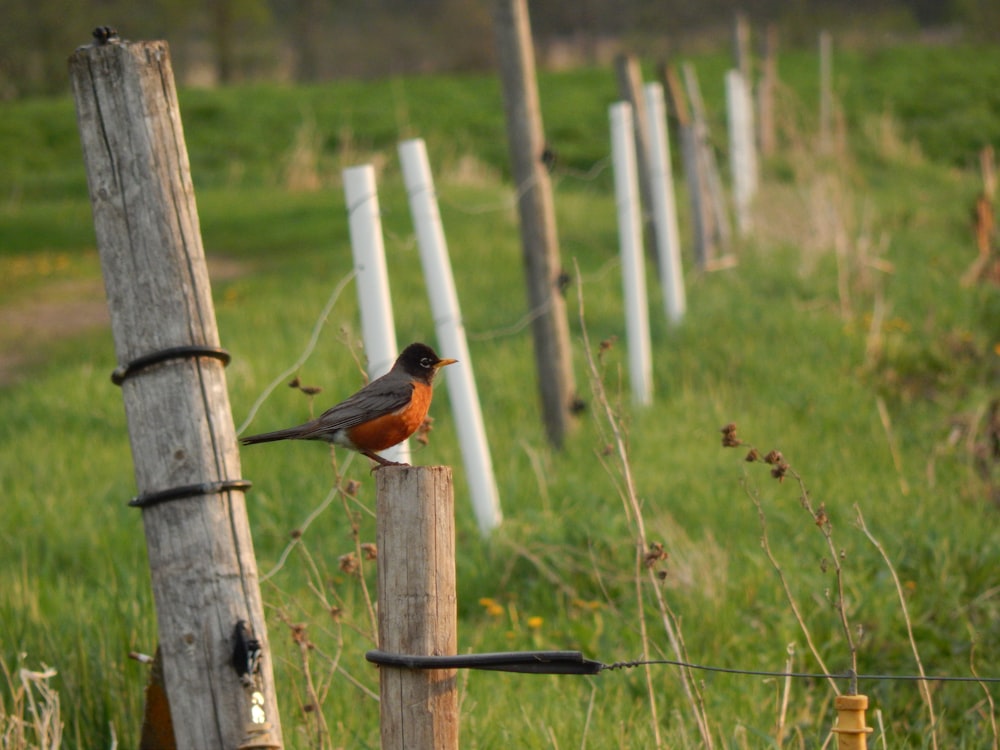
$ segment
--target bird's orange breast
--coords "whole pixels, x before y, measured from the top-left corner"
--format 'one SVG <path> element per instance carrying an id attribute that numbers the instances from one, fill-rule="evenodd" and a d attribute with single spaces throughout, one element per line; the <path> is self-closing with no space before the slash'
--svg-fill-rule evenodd
<path id="1" fill-rule="evenodd" d="M 357 449 L 379 452 L 398 444 L 410 437 L 424 423 L 432 398 L 432 387 L 422 383 L 414 383 L 412 397 L 409 403 L 399 410 L 362 423 L 347 430 L 347 437 Z"/>

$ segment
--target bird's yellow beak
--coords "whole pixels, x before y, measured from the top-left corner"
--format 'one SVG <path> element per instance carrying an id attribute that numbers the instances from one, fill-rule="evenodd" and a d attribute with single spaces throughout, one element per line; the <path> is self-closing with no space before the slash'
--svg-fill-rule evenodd
<path id="1" fill-rule="evenodd" d="M 459 361 L 455 359 L 440 359 L 435 365 L 435 371 L 445 366 L 453 364 Z"/>

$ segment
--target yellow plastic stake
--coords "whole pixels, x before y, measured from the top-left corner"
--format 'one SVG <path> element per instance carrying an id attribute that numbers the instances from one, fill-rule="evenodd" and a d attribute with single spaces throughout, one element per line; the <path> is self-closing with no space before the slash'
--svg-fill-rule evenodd
<path id="1" fill-rule="evenodd" d="M 865 710 L 868 706 L 868 697 L 864 695 L 843 695 L 835 697 L 835 707 L 838 712 L 837 725 L 831 730 L 838 735 L 838 750 L 867 750 L 867 737 L 873 730 L 866 726 Z"/>

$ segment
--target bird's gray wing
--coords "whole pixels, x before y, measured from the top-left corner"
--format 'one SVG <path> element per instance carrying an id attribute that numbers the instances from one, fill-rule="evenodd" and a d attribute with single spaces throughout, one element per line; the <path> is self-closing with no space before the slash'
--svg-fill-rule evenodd
<path id="1" fill-rule="evenodd" d="M 365 422 L 396 411 L 406 406 L 412 397 L 413 385 L 409 380 L 396 379 L 387 376 L 371 382 L 349 398 L 331 408 L 310 423 L 311 429 L 302 436 L 308 438 L 312 433 L 351 428 Z"/>

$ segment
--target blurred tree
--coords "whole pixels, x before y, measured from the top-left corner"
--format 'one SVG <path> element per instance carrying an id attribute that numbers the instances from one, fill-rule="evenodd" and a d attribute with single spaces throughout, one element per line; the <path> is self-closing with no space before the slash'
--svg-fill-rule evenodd
<path id="1" fill-rule="evenodd" d="M 69 88 L 67 68 L 67 59 L 75 48 L 92 41 L 91 34 L 94 27 L 101 24 L 89 20 L 91 14 L 85 3 L 66 2 L 66 0 L 4 0 L 4 20 L 0 25 L 0 98 L 6 99 L 29 93 L 42 93 L 67 92 Z"/>
<path id="2" fill-rule="evenodd" d="M 4 0 L 4 17 L 0 29 L 0 100 L 30 94 L 62 93 L 68 90 L 66 60 L 75 47 L 91 42 L 90 33 L 98 24 L 115 26 L 124 38 L 169 40 L 179 81 L 224 82 L 260 78 L 312 81 L 347 75 L 364 76 L 490 68 L 494 60 L 489 5 L 485 0 L 368 0 L 362 3 L 339 0 L 153 0 L 144 4 L 121 0 Z M 664 43 L 682 45 L 705 31 L 718 34 L 720 46 L 725 41 L 736 8 L 746 13 L 755 29 L 766 21 L 779 22 L 783 48 L 814 44 L 818 28 L 856 28 L 878 16 L 880 32 L 947 25 L 976 40 L 1000 39 L 1000 2 L 996 0 L 700 0 L 578 0 L 570 4 L 532 0 L 531 15 L 536 42 L 543 46 L 554 38 L 581 47 L 580 59 L 586 59 L 586 46 L 604 38 L 618 38 L 638 53 Z"/>
<path id="3" fill-rule="evenodd" d="M 221 84 L 227 84 L 246 77 L 244 67 L 241 63 L 242 56 L 253 57 L 249 50 L 256 41 L 262 38 L 272 19 L 270 8 L 266 0 L 208 0 L 208 21 L 214 54 L 218 80 Z"/>
<path id="4" fill-rule="evenodd" d="M 323 65 L 323 51 L 330 29 L 329 11 L 332 4 L 326 0 L 292 0 L 290 10 L 290 48 L 293 54 L 294 78 L 299 81 L 316 81 L 322 77 Z"/>
<path id="5" fill-rule="evenodd" d="M 956 20 L 960 22 L 973 38 L 994 42 L 1000 41 L 1000 3 L 995 0 L 954 0 Z"/>

